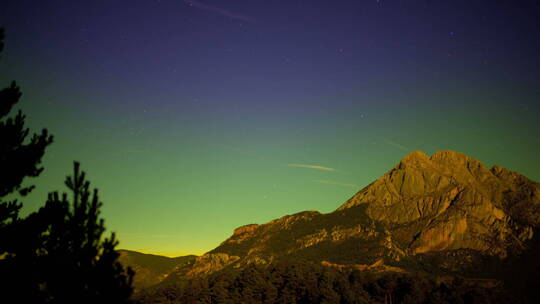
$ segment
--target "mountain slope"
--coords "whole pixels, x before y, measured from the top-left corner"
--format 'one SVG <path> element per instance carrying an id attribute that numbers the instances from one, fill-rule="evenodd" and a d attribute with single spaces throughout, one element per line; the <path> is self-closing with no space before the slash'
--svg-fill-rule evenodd
<path id="1" fill-rule="evenodd" d="M 163 256 L 149 254 L 145 254 L 134 251 L 126 250 L 118 250 L 119 255 L 120 253 L 119 261 L 125 266 L 131 267 L 135 272 L 134 281 L 134 287 L 137 290 L 155 285 L 159 283 L 164 279 L 173 271 L 179 272 L 179 270 L 192 265 L 196 257 L 194 255 L 171 258 Z"/>
<path id="2" fill-rule="evenodd" d="M 385 224 L 393 233 L 403 249 L 410 254 L 466 248 L 478 250 L 491 255 L 506 256 L 510 249 L 522 247 L 524 241 L 532 238 L 532 229 L 539 226 L 540 185 L 520 175 L 497 166 L 489 169 L 480 162 L 463 154 L 451 151 L 436 152 L 431 158 L 421 152 L 417 151 L 408 155 L 393 169 L 375 182 L 358 193 L 337 210 L 342 210 L 367 203 L 367 215 L 372 219 Z"/>
<path id="3" fill-rule="evenodd" d="M 175 280 L 205 275 L 228 268 L 242 268 L 251 264 L 265 265 L 280 260 L 310 260 L 334 267 L 348 265 L 363 269 L 372 269 L 396 271 L 415 271 L 419 268 L 429 272 L 444 271 L 463 271 L 473 266 L 477 256 L 502 258 L 521 253 L 532 238 L 534 229 L 540 227 L 540 185 L 519 174 L 497 166 L 489 169 L 479 161 L 454 151 L 440 151 L 430 157 L 418 150 L 407 155 L 393 168 L 380 178 L 360 191 L 332 213 L 324 214 L 314 211 L 307 211 L 283 217 L 262 225 L 252 224 L 237 228 L 231 237 L 210 252 L 197 258 L 190 269 L 174 273 L 166 280 Z M 439 263 L 437 259 L 445 260 Z"/>

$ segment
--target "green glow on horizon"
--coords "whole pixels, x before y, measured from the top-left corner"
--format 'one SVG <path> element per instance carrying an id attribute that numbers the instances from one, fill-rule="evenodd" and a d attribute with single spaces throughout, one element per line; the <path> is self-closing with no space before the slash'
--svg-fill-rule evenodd
<path id="1" fill-rule="evenodd" d="M 242 5 L 245 14 L 262 19 L 255 24 L 240 24 L 236 20 L 189 9 L 183 1 L 140 1 L 128 8 L 121 2 L 66 1 L 64 4 L 38 0 L 30 6 L 23 1 L 14 1 L 0 12 L 6 30 L 6 46 L 0 59 L 0 88 L 15 78 L 24 93 L 20 105 L 33 132 L 45 127 L 54 135 L 54 142 L 45 153 L 43 174 L 34 181 L 38 187 L 24 200 L 23 216 L 45 204 L 48 191 L 65 191 L 63 183 L 75 160 L 79 161 L 93 187 L 99 188 L 107 230 L 117 232 L 121 248 L 171 255 L 206 252 L 216 247 L 241 225 L 264 222 L 308 209 L 331 213 L 355 193 L 391 169 L 408 151 L 421 150 L 428 154 L 447 149 L 463 152 L 489 165 L 498 164 L 540 182 L 540 127 L 538 36 L 527 23 L 533 21 L 507 14 L 507 7 L 493 3 L 484 10 L 471 10 L 469 2 L 442 2 L 427 6 L 411 1 L 380 5 L 374 1 L 314 2 L 311 10 L 288 2 L 283 5 Z M 440 14 L 433 14 L 429 7 L 440 9 Z"/>
<path id="2" fill-rule="evenodd" d="M 46 191 L 63 190 L 62 182 L 74 159 L 79 160 L 94 186 L 99 189 L 104 203 L 103 213 L 108 231 L 117 231 L 121 248 L 171 256 L 190 254 L 201 254 L 212 249 L 232 234 L 233 228 L 250 223 L 264 223 L 282 216 L 306 210 L 317 210 L 324 213 L 333 211 L 355 193 L 390 169 L 408 152 L 419 149 L 431 154 L 437 150 L 450 149 L 460 151 L 483 161 L 488 165 L 499 164 L 522 173 L 533 179 L 540 180 L 540 168 L 530 162 L 539 146 L 533 134 L 528 135 L 530 142 L 523 142 L 523 137 L 516 139 L 513 134 L 520 133 L 526 136 L 534 116 L 521 109 L 504 112 L 494 107 L 486 110 L 470 109 L 464 114 L 465 103 L 453 103 L 454 107 L 405 111 L 397 107 L 391 111 L 386 109 L 370 109 L 361 119 L 344 114 L 303 123 L 304 131 L 292 124 L 275 130 L 254 129 L 239 134 L 235 128 L 215 129 L 175 137 L 174 129 L 163 131 L 158 129 L 130 137 L 127 130 L 100 129 L 94 134 L 85 131 L 86 122 L 73 122 L 74 128 L 49 128 L 55 136 L 55 142 L 46 154 L 44 165 L 46 169 L 38 181 L 38 188 L 28 199 L 27 211 L 34 209 L 45 201 Z M 29 108 L 28 115 L 33 125 L 48 125 L 46 120 L 37 122 L 36 115 Z M 292 168 L 289 164 L 304 164 L 332 168 L 336 171 L 297 166 Z M 498 123 L 505 117 L 508 124 Z M 282 133 L 287 128 L 291 128 L 289 133 Z"/>

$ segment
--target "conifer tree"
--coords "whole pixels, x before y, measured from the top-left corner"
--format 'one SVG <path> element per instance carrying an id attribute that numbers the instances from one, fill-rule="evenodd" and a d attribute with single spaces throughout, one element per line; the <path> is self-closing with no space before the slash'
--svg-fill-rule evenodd
<path id="1" fill-rule="evenodd" d="M 26 230 L 32 233 L 27 239 L 37 238 L 36 242 L 38 246 L 35 258 L 38 262 L 39 276 L 41 281 L 46 283 L 38 289 L 39 297 L 49 303 L 128 303 L 131 295 L 133 273 L 131 269 L 125 270 L 118 260 L 119 254 L 114 250 L 118 243 L 113 232 L 109 238 L 102 238 L 105 230 L 104 221 L 100 216 L 100 210 L 102 203 L 99 198 L 97 189 L 90 190 L 90 182 L 86 180 L 84 172 L 80 170 L 79 163 L 75 162 L 73 175 L 66 178 L 65 184 L 71 192 L 70 197 L 66 192 L 60 196 L 58 192 L 50 193 L 45 206 L 25 219 Z"/>
<path id="2" fill-rule="evenodd" d="M 100 215 L 101 202 L 96 188 L 92 191 L 78 163 L 75 163 L 73 176 L 68 177 L 65 183 L 72 195 L 59 195 L 57 191 L 50 193 L 44 206 L 24 219 L 19 217 L 20 203 L 15 199 L 5 199 L 12 194 L 27 195 L 35 186 L 23 186 L 23 180 L 27 177 L 37 177 L 43 169 L 39 166 L 46 147 L 52 143 L 52 138 L 44 128 L 40 135 L 35 134 L 27 141 L 29 130 L 24 126 L 25 117 L 20 110 L 14 117 L 6 117 L 22 95 L 18 86 L 13 82 L 11 86 L 0 91 L 0 303 L 49 303 L 53 304 L 76 303 L 128 303 L 132 292 L 133 271 L 124 268 L 118 261 L 118 253 L 114 250 L 118 243 L 113 233 L 109 238 L 102 238 L 105 230 L 104 222 Z M 3 46 L 4 31 L 0 28 L 0 52 Z"/>
<path id="3" fill-rule="evenodd" d="M 41 173 L 43 169 L 40 164 L 46 148 L 52 143 L 53 138 L 48 133 L 46 129 L 43 129 L 40 134 L 35 134 L 29 139 L 29 129 L 25 127 L 25 115 L 19 110 L 14 117 L 8 117 L 9 113 L 18 102 L 22 94 L 17 84 L 13 81 L 10 86 L 0 90 L 0 255 L 6 254 L 6 252 L 10 246 L 8 242 L 9 237 L 6 234 L 6 227 L 17 220 L 21 204 L 15 199 L 7 199 L 8 195 L 15 193 L 21 196 L 25 196 L 33 190 L 34 186 L 30 185 L 26 186 L 21 185 L 26 177 L 36 177 Z M 0 27 L 0 54 L 3 49 L 4 30 Z"/>

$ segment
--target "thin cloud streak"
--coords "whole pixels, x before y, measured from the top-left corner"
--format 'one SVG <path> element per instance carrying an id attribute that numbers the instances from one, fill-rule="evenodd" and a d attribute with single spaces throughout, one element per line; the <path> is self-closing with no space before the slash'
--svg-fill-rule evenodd
<path id="1" fill-rule="evenodd" d="M 332 185 L 337 185 L 341 186 L 350 187 L 358 188 L 361 186 L 354 184 L 350 184 L 337 182 L 326 180 L 315 180 L 316 183 L 318 183 Z"/>
<path id="2" fill-rule="evenodd" d="M 383 139 L 383 142 L 394 147 L 404 151 L 406 151 L 410 150 L 406 147 L 396 142 L 389 140 L 385 139 L 384 141 Z"/>
<path id="3" fill-rule="evenodd" d="M 287 166 L 292 167 L 297 167 L 313 169 L 327 171 L 334 172 L 338 171 L 337 170 L 333 168 L 316 165 L 297 164 L 287 164 Z"/>
<path id="4" fill-rule="evenodd" d="M 184 1 L 188 6 L 203 10 L 212 12 L 232 19 L 245 22 L 248 23 L 255 24 L 256 20 L 248 16 L 247 16 L 230 11 L 229 10 L 213 6 L 204 4 L 196 1 L 188 0 L 184 0 Z"/>

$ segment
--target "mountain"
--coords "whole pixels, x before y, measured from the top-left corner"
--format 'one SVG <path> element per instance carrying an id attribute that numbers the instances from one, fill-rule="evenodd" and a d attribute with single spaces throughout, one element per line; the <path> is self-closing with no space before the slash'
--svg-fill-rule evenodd
<path id="1" fill-rule="evenodd" d="M 540 227 L 540 185 L 519 174 L 497 166 L 488 168 L 479 161 L 454 151 L 440 151 L 430 157 L 420 151 L 414 151 L 406 156 L 393 168 L 380 178 L 357 193 L 332 213 L 322 214 L 316 211 L 307 211 L 285 216 L 262 225 L 252 224 L 236 228 L 232 236 L 210 252 L 197 258 L 192 268 L 186 275 L 193 276 L 214 272 L 230 266 L 241 267 L 252 263 L 267 264 L 281 258 L 305 258 L 331 264 L 386 265 L 402 268 L 402 260 L 423 254 L 456 252 L 460 250 L 472 250 L 486 255 L 504 258 L 523 249 L 525 242 L 533 237 L 533 229 Z"/>
<path id="2" fill-rule="evenodd" d="M 406 155 L 394 168 L 357 193 L 333 212 L 324 215 L 314 210 L 285 216 L 261 225 L 251 224 L 236 228 L 232 235 L 213 250 L 196 258 L 189 266 L 171 272 L 161 285 L 247 269 L 254 266 L 271 268 L 283 261 L 298 263 L 305 261 L 340 271 L 351 269 L 371 273 L 426 274 L 434 277 L 455 276 L 486 286 L 496 286 L 510 274 L 519 276 L 520 272 L 538 268 L 535 232 L 540 226 L 540 184 L 512 171 L 496 166 L 489 168 L 479 161 L 459 152 L 441 151 L 429 156 L 419 150 Z M 527 276 L 520 276 L 527 281 L 524 286 L 530 283 Z"/>
<path id="3" fill-rule="evenodd" d="M 181 269 L 192 266 L 196 256 L 192 255 L 173 258 L 162 256 L 149 254 L 145 254 L 134 251 L 126 250 L 118 250 L 119 255 L 119 261 L 125 266 L 131 267 L 135 271 L 134 282 L 134 286 L 136 290 L 149 287 L 159 283 L 168 276 L 171 272 L 175 271 L 177 272 Z"/>

